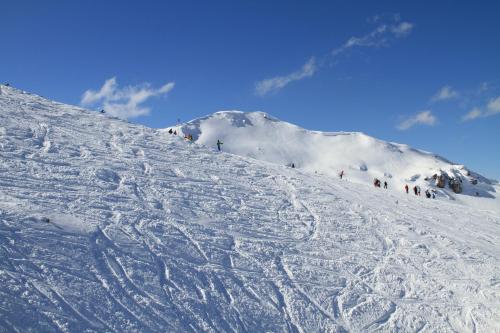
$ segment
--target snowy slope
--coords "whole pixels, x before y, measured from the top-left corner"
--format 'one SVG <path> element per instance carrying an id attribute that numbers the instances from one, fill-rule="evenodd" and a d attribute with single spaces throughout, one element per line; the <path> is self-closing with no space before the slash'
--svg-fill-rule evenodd
<path id="1" fill-rule="evenodd" d="M 500 212 L 500 200 L 495 200 L 500 187 L 496 181 L 489 180 L 482 176 L 432 153 L 417 150 L 405 145 L 382 141 L 358 132 L 339 132 L 329 133 L 306 130 L 289 123 L 277 119 L 262 112 L 223 111 L 174 127 L 182 134 L 191 134 L 197 143 L 214 147 L 218 139 L 223 141 L 223 151 L 283 165 L 294 163 L 296 167 L 309 172 L 316 172 L 335 177 L 343 170 L 347 180 L 370 185 L 375 177 L 388 182 L 389 188 L 402 191 L 405 184 L 438 190 L 440 196 L 461 201 L 470 202 L 470 198 L 463 198 L 469 195 L 490 200 L 473 200 L 488 209 L 494 209 Z M 426 180 L 434 175 L 443 174 L 462 180 L 463 192 L 457 196 L 449 188 L 442 190 L 436 187 L 434 179 Z M 475 186 L 470 182 L 474 180 L 479 181 Z"/>
<path id="2" fill-rule="evenodd" d="M 0 331 L 127 332 L 371 332 L 493 332 L 500 330 L 500 215 L 444 200 L 429 200 L 344 181 L 210 149 L 161 132 L 1 86 L 0 105 Z"/>

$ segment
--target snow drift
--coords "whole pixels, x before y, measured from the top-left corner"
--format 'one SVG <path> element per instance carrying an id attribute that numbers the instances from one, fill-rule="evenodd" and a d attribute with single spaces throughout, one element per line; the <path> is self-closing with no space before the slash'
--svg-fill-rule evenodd
<path id="1" fill-rule="evenodd" d="M 52 101 L 11 88 L 1 87 L 0 104 L 0 331 L 87 332 L 381 332 L 498 332 L 500 319 L 500 216 L 496 212 L 483 211 L 447 200 L 429 200 L 394 191 L 385 191 L 280 165 L 216 151 L 169 134 Z M 228 136 L 224 148 L 230 150 L 232 143 Z M 374 169 L 366 160 L 368 170 Z"/>

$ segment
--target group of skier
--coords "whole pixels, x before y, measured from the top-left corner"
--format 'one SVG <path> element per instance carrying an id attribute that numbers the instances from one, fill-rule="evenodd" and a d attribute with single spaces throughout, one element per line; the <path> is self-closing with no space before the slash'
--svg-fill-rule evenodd
<path id="1" fill-rule="evenodd" d="M 170 134 L 177 135 L 177 131 L 176 130 L 172 130 L 172 128 L 170 128 L 168 132 Z"/>
<path id="2" fill-rule="evenodd" d="M 436 192 L 433 188 L 432 190 L 426 189 L 425 193 L 424 191 L 426 197 L 435 199 L 436 197 Z M 420 186 L 416 185 L 413 188 L 414 193 L 417 197 L 421 195 L 421 190 Z M 382 187 L 382 183 L 378 178 L 374 178 L 373 185 L 378 188 Z M 338 174 L 340 179 L 341 179 L 345 176 L 344 170 L 340 170 L 342 171 Z M 388 189 L 388 185 L 387 181 L 383 181 L 383 187 L 384 189 Z M 408 184 L 405 184 L 404 189 L 407 194 L 409 193 L 409 188 Z"/>
<path id="3" fill-rule="evenodd" d="M 375 187 L 379 187 L 380 189 L 381 185 L 381 181 L 377 178 L 375 178 L 373 183 Z M 388 184 L 387 181 L 384 181 L 383 185 L 384 189 L 387 189 L 388 188 Z"/>
<path id="4" fill-rule="evenodd" d="M 429 191 L 427 188 L 425 192 L 426 198 L 431 198 L 435 199 L 435 195 L 436 191 L 433 189 L 434 190 Z M 421 194 L 421 190 L 420 186 L 416 185 L 413 187 L 413 191 L 416 196 L 420 196 Z M 409 188 L 408 184 L 405 184 L 404 188 L 406 193 L 408 194 L 409 192 Z M 432 191 L 432 193 L 430 192 Z"/>
<path id="5" fill-rule="evenodd" d="M 184 139 L 187 141 L 194 141 L 192 134 L 184 134 Z M 221 147 L 223 144 L 223 142 L 219 140 L 218 139 L 216 144 L 219 152 L 220 150 L 221 152 Z M 178 134 L 177 131 L 170 128 L 168 131 L 168 133 L 172 135 L 176 135 Z"/>
<path id="6" fill-rule="evenodd" d="M 426 197 L 435 199 L 435 194 L 436 192 L 433 188 L 430 192 L 428 188 L 425 192 Z M 412 188 L 416 196 L 420 196 L 421 195 L 421 191 L 420 186 L 416 185 Z M 378 178 L 374 178 L 373 185 L 376 187 L 380 188 L 382 187 L 382 183 Z M 343 179 L 344 175 L 345 175 L 344 170 L 340 170 L 342 171 L 338 174 L 340 179 Z M 388 189 L 388 185 L 387 181 L 383 181 L 383 187 L 384 189 Z M 408 194 L 409 192 L 409 188 L 408 184 L 405 184 L 404 188 L 406 193 Z"/>

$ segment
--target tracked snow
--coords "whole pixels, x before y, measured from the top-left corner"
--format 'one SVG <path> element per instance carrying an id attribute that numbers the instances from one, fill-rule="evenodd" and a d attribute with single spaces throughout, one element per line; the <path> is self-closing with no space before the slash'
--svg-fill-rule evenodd
<path id="1" fill-rule="evenodd" d="M 161 331 L 210 332 L 363 332 L 370 331 L 437 332 L 492 332 L 500 330 L 500 216 L 494 211 L 484 211 L 450 201 L 416 198 L 397 191 L 383 191 L 302 170 L 230 154 L 189 143 L 176 136 L 51 101 L 12 88 L 2 87 L 0 110 L 0 331 L 127 332 Z"/>

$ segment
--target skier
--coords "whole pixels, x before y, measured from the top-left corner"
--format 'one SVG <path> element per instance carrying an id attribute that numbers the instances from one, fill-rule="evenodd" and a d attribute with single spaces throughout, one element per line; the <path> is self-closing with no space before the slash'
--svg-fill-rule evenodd
<path id="1" fill-rule="evenodd" d="M 405 187 L 404 187 L 407 194 L 408 194 L 409 190 L 409 188 L 407 184 L 405 184 Z"/>
<path id="2" fill-rule="evenodd" d="M 342 169 L 339 175 L 340 179 L 342 179 L 344 174 L 344 172 Z"/>
<path id="3" fill-rule="evenodd" d="M 388 188 L 388 184 L 385 180 L 384 182 L 384 189 L 387 189 Z"/>
<path id="4" fill-rule="evenodd" d="M 173 133 L 175 135 L 177 135 L 177 131 L 175 129 Z"/>
<path id="5" fill-rule="evenodd" d="M 218 151 L 221 151 L 221 145 L 224 143 L 222 142 L 218 139 L 217 141 L 217 145 Z"/>
<path id="6" fill-rule="evenodd" d="M 413 189 L 415 195 L 418 195 L 418 191 L 417 186 L 414 186 Z"/>
<path id="7" fill-rule="evenodd" d="M 428 189 L 425 191 L 425 194 L 427 198 L 431 198 L 431 195 Z"/>
<path id="8" fill-rule="evenodd" d="M 380 179 L 379 181 L 376 177 L 374 180 L 374 186 L 376 187 L 380 187 L 381 183 L 380 184 Z"/>
<path id="9" fill-rule="evenodd" d="M 293 163 L 291 163 L 291 167 L 294 168 L 295 168 L 295 164 Z M 219 150 L 220 150 L 220 149 L 219 148 Z"/>
<path id="10" fill-rule="evenodd" d="M 171 127 L 168 132 L 169 134 L 173 134 L 173 131 Z"/>
<path id="11" fill-rule="evenodd" d="M 421 195 L 421 190 L 420 186 L 417 186 L 418 197 L 419 196 Z"/>
<path id="12" fill-rule="evenodd" d="M 101 109 L 100 113 L 103 114 L 105 113 L 105 110 L 103 109 Z"/>

